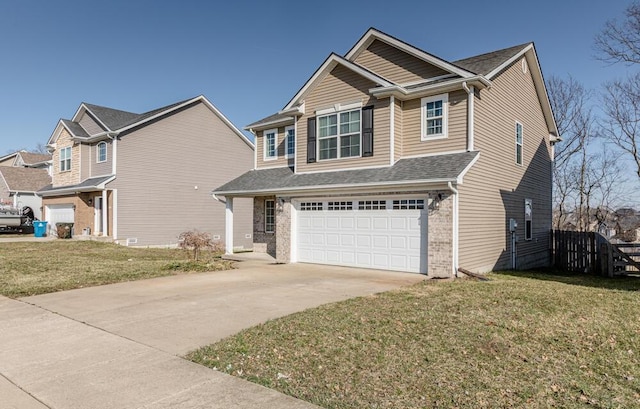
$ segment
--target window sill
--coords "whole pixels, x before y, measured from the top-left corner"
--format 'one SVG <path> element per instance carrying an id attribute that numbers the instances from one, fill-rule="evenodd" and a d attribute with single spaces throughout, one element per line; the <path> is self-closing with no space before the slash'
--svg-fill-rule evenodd
<path id="1" fill-rule="evenodd" d="M 421 141 L 425 142 L 435 140 L 447 139 L 447 135 L 434 135 L 426 137 L 424 136 L 421 137 Z"/>

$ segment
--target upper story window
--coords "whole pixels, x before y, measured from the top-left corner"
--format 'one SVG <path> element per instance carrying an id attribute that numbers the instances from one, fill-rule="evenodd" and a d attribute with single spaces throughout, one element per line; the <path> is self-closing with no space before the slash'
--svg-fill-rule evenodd
<path id="1" fill-rule="evenodd" d="M 286 153 L 286 158 L 290 158 L 294 157 L 295 153 L 295 128 L 292 126 L 287 126 L 289 127 L 285 127 Z"/>
<path id="2" fill-rule="evenodd" d="M 270 160 L 277 159 L 277 129 L 273 129 L 264 131 L 264 138 L 263 136 L 264 144 L 264 160 Z"/>
<path id="3" fill-rule="evenodd" d="M 67 171 L 71 170 L 71 147 L 64 147 L 66 148 L 61 148 L 59 152 L 60 157 L 59 162 L 60 160 L 60 171 Z"/>
<path id="4" fill-rule="evenodd" d="M 515 132 L 516 154 L 516 164 L 522 165 L 523 161 L 523 128 L 522 123 L 516 122 Z"/>
<path id="5" fill-rule="evenodd" d="M 361 155 L 360 149 L 361 145 L 361 109 L 353 110 L 329 114 L 318 117 L 318 123 L 319 157 L 320 160 L 359 156 Z"/>
<path id="6" fill-rule="evenodd" d="M 107 146 L 106 142 L 99 142 L 97 146 L 97 150 L 96 154 L 97 156 L 96 161 L 99 162 L 106 162 L 107 158 Z"/>
<path id="7" fill-rule="evenodd" d="M 447 138 L 448 108 L 448 94 L 435 95 L 437 96 L 421 98 L 421 139 L 424 140 Z"/>

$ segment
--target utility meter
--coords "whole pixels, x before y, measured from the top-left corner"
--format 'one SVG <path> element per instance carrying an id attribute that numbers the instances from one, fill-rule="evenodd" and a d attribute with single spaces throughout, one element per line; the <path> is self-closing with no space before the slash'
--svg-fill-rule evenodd
<path id="1" fill-rule="evenodd" d="M 509 231 L 511 232 L 515 232 L 517 228 L 517 222 L 515 219 L 511 218 L 509 221 Z"/>

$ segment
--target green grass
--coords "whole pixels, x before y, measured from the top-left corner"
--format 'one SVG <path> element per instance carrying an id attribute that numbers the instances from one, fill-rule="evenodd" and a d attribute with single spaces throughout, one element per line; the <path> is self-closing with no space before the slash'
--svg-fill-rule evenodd
<path id="1" fill-rule="evenodd" d="M 44 242 L 16 242 L 0 244 L 0 294 L 10 297 L 19 297 L 99 285 L 157 277 L 194 271 L 211 271 L 231 268 L 231 263 L 221 259 L 214 254 L 205 253 L 199 262 L 190 261 L 190 253 L 180 249 L 134 248 L 92 241 L 56 240 Z"/>
<path id="2" fill-rule="evenodd" d="M 491 282 L 460 280 L 452 282 L 430 281 L 400 290 L 328 305 L 271 321 L 189 354 L 191 360 L 275 389 L 326 408 L 538 408 L 561 407 L 630 408 L 640 406 L 640 280 L 553 275 L 540 273 L 490 274 Z"/>

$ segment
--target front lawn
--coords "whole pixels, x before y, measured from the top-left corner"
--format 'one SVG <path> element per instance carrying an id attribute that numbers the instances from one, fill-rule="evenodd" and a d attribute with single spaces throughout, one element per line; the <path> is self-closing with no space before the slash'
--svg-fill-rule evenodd
<path id="1" fill-rule="evenodd" d="M 190 255 L 186 250 L 150 248 L 134 248 L 92 241 L 61 240 L 42 242 L 23 242 L 1 243 L 0 248 L 0 294 L 10 297 L 19 297 L 92 286 L 157 277 L 192 271 L 211 271 L 231 268 L 231 263 L 222 259 L 211 253 L 205 253 L 201 260 L 197 262 L 190 261 Z"/>
<path id="2" fill-rule="evenodd" d="M 429 281 L 400 290 L 328 305 L 268 322 L 191 353 L 188 359 L 246 379 L 327 408 L 536 408 L 565 407 L 629 408 L 640 406 L 640 280 L 551 275 L 540 273 L 490 274 L 491 282 L 460 280 L 452 282 Z"/>

